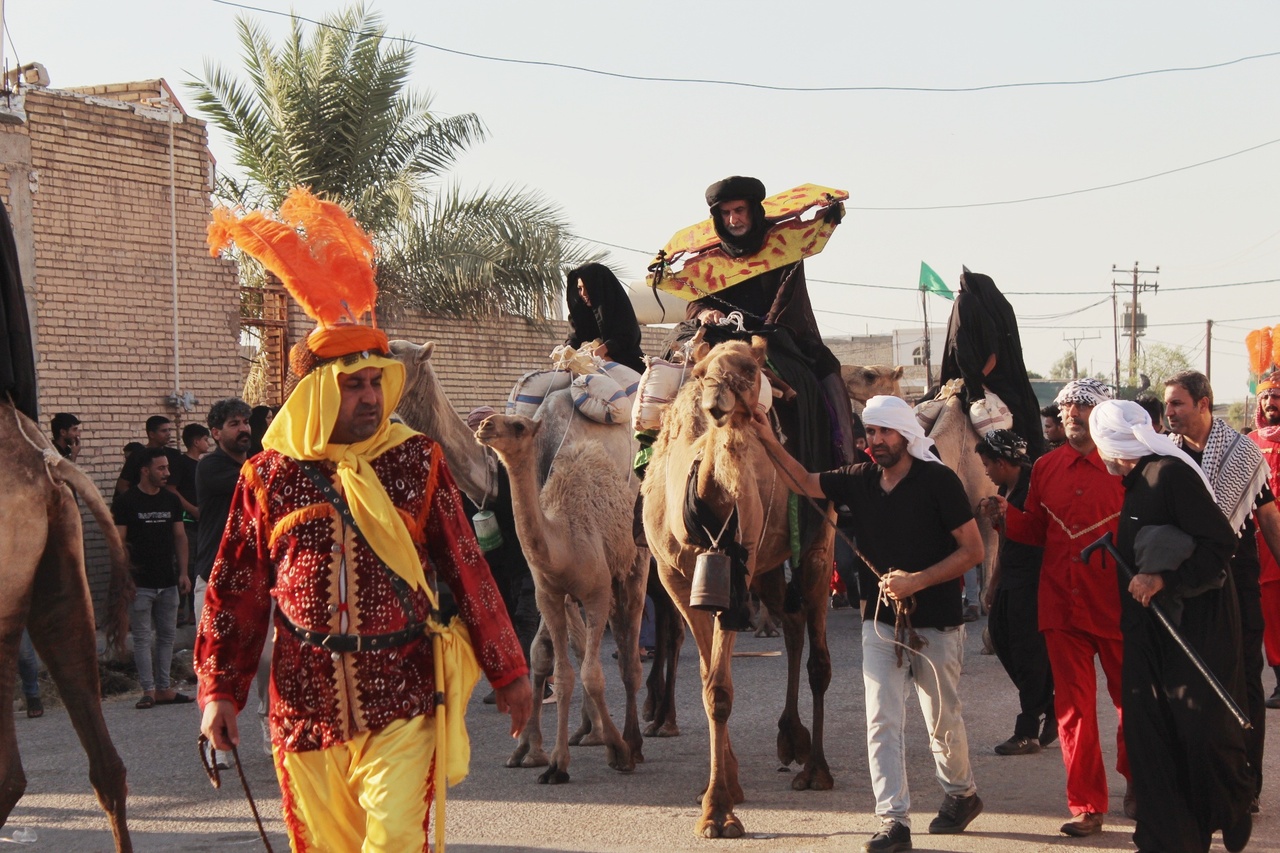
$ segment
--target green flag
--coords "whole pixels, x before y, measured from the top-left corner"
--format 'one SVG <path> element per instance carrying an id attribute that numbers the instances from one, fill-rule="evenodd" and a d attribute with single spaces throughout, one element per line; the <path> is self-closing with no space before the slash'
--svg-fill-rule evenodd
<path id="1" fill-rule="evenodd" d="M 922 261 L 920 271 L 919 290 L 930 292 L 953 301 L 955 297 L 935 271 Z"/>

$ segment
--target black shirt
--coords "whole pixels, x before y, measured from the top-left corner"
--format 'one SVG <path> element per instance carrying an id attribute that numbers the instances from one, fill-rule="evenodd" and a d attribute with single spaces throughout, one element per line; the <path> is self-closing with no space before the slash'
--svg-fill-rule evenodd
<path id="1" fill-rule="evenodd" d="M 126 539 L 136 587 L 152 589 L 161 589 L 173 586 L 178 582 L 174 558 L 174 523 L 181 521 L 182 509 L 177 496 L 163 488 L 155 495 L 150 495 L 135 486 L 115 498 L 113 505 L 113 515 L 116 524 L 126 528 Z"/>
<path id="2" fill-rule="evenodd" d="M 1043 548 L 1018 542 L 1005 537 L 1000 545 L 998 589 L 1004 591 L 1037 587 L 1043 558 Z M 1023 509 L 1029 488 L 1030 478 L 1030 469 L 1023 468 L 1016 486 L 1006 494 L 1002 487 L 1001 493 L 1009 503 L 1018 509 Z"/>
<path id="3" fill-rule="evenodd" d="M 196 467 L 195 479 L 196 505 L 200 513 L 197 528 L 196 572 L 207 581 L 220 545 L 242 464 L 228 455 L 220 446 L 200 459 Z"/>
<path id="4" fill-rule="evenodd" d="M 957 475 L 941 464 L 914 459 L 908 474 L 887 494 L 881 487 L 882 468 L 874 463 L 857 464 L 819 475 L 822 490 L 828 498 L 850 507 L 857 546 L 881 574 L 896 568 L 908 572 L 921 572 L 944 559 L 958 548 L 952 532 L 974 518 L 966 494 Z M 915 627 L 944 628 L 962 624 L 961 581 L 958 577 L 923 590 L 915 596 L 917 607 L 911 618 Z M 862 591 L 877 591 L 879 581 L 868 569 L 861 568 L 859 580 Z M 875 594 L 864 601 L 864 620 L 876 617 Z M 895 620 L 892 607 L 879 608 L 879 621 L 891 623 Z"/>
<path id="5" fill-rule="evenodd" d="M 197 506 L 195 479 L 197 465 L 197 461 L 186 454 L 181 454 L 175 458 L 170 457 L 170 476 L 166 486 L 174 488 L 185 501 L 193 506 Z M 184 513 L 184 522 L 194 524 L 195 520 Z"/>

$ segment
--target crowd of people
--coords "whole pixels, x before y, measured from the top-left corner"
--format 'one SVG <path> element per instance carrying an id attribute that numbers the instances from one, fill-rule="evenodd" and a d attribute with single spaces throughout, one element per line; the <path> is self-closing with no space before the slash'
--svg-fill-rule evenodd
<path id="1" fill-rule="evenodd" d="M 382 332 L 358 319 L 372 306 L 324 299 L 324 280 L 294 281 L 289 270 L 275 270 L 319 325 L 291 356 L 294 385 L 279 413 L 232 398 L 214 403 L 204 424 L 187 424 L 177 451 L 170 418 L 148 418 L 145 442 L 127 448 L 112 510 L 133 562 L 132 640 L 142 693 L 136 707 L 200 702 L 203 732 L 220 752 L 239 744 L 238 715 L 256 684 L 264 742 L 275 755 L 291 840 L 355 850 L 368 838 L 379 849 L 422 847 L 434 790 L 435 710 L 443 695 L 429 636 L 441 623 L 439 580 L 447 585 L 476 655 L 458 669 L 488 676 L 493 700 L 519 733 L 530 713 L 529 648 L 536 622 L 531 579 L 519 553 L 481 553 L 439 446 L 391 419 L 405 380 Z M 1015 315 L 989 277 L 965 271 L 948 335 L 942 379 L 960 379 L 968 403 L 998 395 L 1011 412 L 1011 427 L 982 434 L 975 450 L 997 493 L 977 508 L 1000 532 L 997 568 L 984 588 L 992 644 L 1016 691 L 1019 709 L 997 755 L 1024 756 L 1060 740 L 1065 773 L 1066 836 L 1101 833 L 1110 798 L 1098 726 L 1097 664 L 1117 713 L 1116 770 L 1127 781 L 1122 803 L 1140 851 L 1204 851 L 1217 830 L 1229 851 L 1244 849 L 1259 804 L 1266 707 L 1280 707 L 1280 516 L 1280 380 L 1260 384 L 1257 428 L 1246 438 L 1215 417 L 1209 380 L 1192 370 L 1170 377 L 1155 408 L 1114 400 L 1112 389 L 1093 378 L 1069 381 L 1051 406 L 1038 409 L 1023 368 Z M 895 397 L 872 397 L 856 425 L 833 358 L 818 336 L 799 260 L 693 302 L 670 347 L 734 314 L 745 331 L 770 335 L 771 365 L 798 394 L 792 441 L 785 450 L 769 421 L 758 414 L 754 429 L 783 475 L 802 494 L 847 507 L 842 528 L 857 547 L 861 634 L 867 753 L 879 830 L 862 846 L 873 853 L 911 849 L 910 795 L 905 771 L 907 691 L 918 696 L 943 797 L 929 833 L 962 833 L 982 812 L 960 696 L 965 617 L 961 578 L 985 558 L 978 519 L 958 475 L 943 465 L 909 404 Z M 571 346 L 600 341 L 594 353 L 642 370 L 639 329 L 624 289 L 607 267 L 591 263 L 568 275 Z M 708 187 L 707 204 L 724 252 L 737 259 L 760 252 L 768 237 L 761 182 L 735 176 Z M 196 622 L 197 699 L 175 690 L 168 677 L 175 630 L 183 620 Z M 50 422 L 55 445 L 69 459 L 79 453 L 80 421 L 62 412 Z M 1157 604 L 1223 687 L 1219 696 L 1151 612 Z M 1279 680 L 1269 700 L 1263 688 L 1264 651 Z M 500 498 L 495 510 L 514 544 L 510 506 Z M 234 242 L 236 219 L 214 220 Z M 1233 701 L 1252 725 L 1243 729 L 1230 712 Z M 1107 533 L 1111 548 L 1082 553 Z M 41 713 L 38 696 L 28 699 L 28 716 Z"/>

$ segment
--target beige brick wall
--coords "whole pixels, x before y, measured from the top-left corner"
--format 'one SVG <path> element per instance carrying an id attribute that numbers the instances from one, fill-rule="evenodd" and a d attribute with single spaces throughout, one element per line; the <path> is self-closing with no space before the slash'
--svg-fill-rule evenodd
<path id="1" fill-rule="evenodd" d="M 0 134 L 29 138 L 29 164 L 7 154 L 0 168 L 3 198 L 15 220 L 16 240 L 33 251 L 34 270 L 24 272 L 36 332 L 42 421 L 59 411 L 75 412 L 84 423 L 80 462 L 109 498 L 122 461 L 121 448 L 128 440 L 145 440 L 143 425 L 149 415 L 164 414 L 181 424 L 203 417 L 211 400 L 239 392 L 242 369 L 236 347 L 239 333 L 238 286 L 233 266 L 209 257 L 204 235 L 209 217 L 211 162 L 204 123 L 182 115 L 173 125 L 177 250 L 177 319 L 179 391 L 192 393 L 200 402 L 189 415 L 165 403 L 175 389 L 169 124 L 141 102 L 161 94 L 163 82 L 152 81 L 78 91 L 27 90 L 27 126 L 0 128 Z M 104 552 L 100 534 L 86 513 L 86 537 L 91 585 L 98 601 L 105 587 Z"/>

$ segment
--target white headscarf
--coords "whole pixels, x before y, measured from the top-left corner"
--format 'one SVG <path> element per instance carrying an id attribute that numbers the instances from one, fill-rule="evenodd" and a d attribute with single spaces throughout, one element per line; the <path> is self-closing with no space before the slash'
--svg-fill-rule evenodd
<path id="1" fill-rule="evenodd" d="M 1194 470 L 1204 483 L 1209 493 L 1213 494 L 1212 486 L 1199 465 L 1167 436 L 1154 431 L 1149 414 L 1136 402 L 1107 400 L 1095 405 L 1089 417 L 1090 434 L 1102 457 L 1112 459 L 1139 459 L 1152 454 L 1175 457 L 1182 460 Z"/>
<path id="2" fill-rule="evenodd" d="M 863 424 L 892 429 L 901 434 L 908 441 L 908 454 L 924 461 L 935 462 L 940 460 L 933 451 L 934 441 L 926 436 L 912 408 L 899 397 L 881 395 L 872 397 L 867 403 L 862 414 Z"/>

